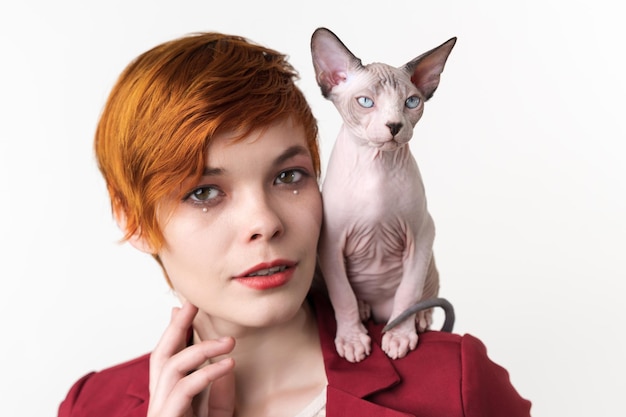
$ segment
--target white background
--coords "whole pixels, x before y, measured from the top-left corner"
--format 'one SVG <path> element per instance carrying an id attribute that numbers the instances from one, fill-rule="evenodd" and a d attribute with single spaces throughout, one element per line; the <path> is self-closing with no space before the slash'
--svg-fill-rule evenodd
<path id="1" fill-rule="evenodd" d="M 428 102 L 411 144 L 423 174 L 432 215 L 438 228 L 435 251 L 442 279 L 442 295 L 454 302 L 458 318 L 455 331 L 475 334 L 487 344 L 491 358 L 505 366 L 520 393 L 534 402 L 533 416 L 625 416 L 624 302 L 626 273 L 625 54 L 626 29 L 618 1 L 384 1 L 98 1 L 41 1 L 3 2 L 0 8 L 0 227 L 2 278 L 0 286 L 0 415 L 51 416 L 73 382 L 88 371 L 109 366 L 150 350 L 158 339 L 175 301 L 152 259 L 116 241 L 121 236 L 111 219 L 105 188 L 93 161 L 92 140 L 97 119 L 115 78 L 132 58 L 158 43 L 195 31 L 213 30 L 242 35 L 288 54 L 303 78 L 300 83 L 320 123 L 324 165 L 341 122 L 332 104 L 322 99 L 313 76 L 309 47 L 310 34 L 320 25 L 332 29 L 363 62 L 382 61 L 398 66 L 455 35 L 458 39 L 434 98 Z"/>

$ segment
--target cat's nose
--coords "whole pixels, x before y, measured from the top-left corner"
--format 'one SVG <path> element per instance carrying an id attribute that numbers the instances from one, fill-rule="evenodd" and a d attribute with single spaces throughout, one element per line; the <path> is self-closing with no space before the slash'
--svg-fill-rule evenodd
<path id="1" fill-rule="evenodd" d="M 386 126 L 390 129 L 391 135 L 395 137 L 395 136 L 401 129 L 403 125 L 401 124 L 403 123 L 387 123 Z"/>

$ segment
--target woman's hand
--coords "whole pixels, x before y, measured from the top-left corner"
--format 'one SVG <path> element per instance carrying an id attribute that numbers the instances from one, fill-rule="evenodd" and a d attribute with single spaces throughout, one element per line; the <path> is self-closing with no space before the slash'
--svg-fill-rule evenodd
<path id="1" fill-rule="evenodd" d="M 234 362 L 232 358 L 226 358 L 210 364 L 205 364 L 208 360 L 231 351 L 234 347 L 234 339 L 230 338 L 203 341 L 186 348 L 187 335 L 198 309 L 186 301 L 182 307 L 173 309 L 171 321 L 153 352 L 150 359 L 150 398 L 148 417 L 232 417 L 234 410 Z"/>

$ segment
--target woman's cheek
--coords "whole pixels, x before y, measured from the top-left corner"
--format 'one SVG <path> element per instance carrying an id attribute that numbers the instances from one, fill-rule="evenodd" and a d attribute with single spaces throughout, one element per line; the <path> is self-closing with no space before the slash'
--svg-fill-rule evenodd
<path id="1" fill-rule="evenodd" d="M 309 207 L 310 207 L 313 215 L 313 222 L 316 226 L 316 241 L 319 236 L 321 229 L 323 218 L 323 214 L 322 199 L 321 194 L 317 188 L 315 193 L 313 193 L 313 197 Z"/>

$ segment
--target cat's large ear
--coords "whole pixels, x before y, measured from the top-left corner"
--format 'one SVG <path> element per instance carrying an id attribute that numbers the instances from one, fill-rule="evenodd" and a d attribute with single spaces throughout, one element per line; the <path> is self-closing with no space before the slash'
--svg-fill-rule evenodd
<path id="1" fill-rule="evenodd" d="M 327 98 L 334 87 L 347 79 L 349 71 L 356 69 L 362 66 L 361 60 L 353 55 L 335 34 L 326 28 L 319 28 L 314 31 L 311 40 L 311 52 L 317 83 L 321 87 L 322 95 Z"/>
<path id="2" fill-rule="evenodd" d="M 441 45 L 423 54 L 409 62 L 404 67 L 411 75 L 411 81 L 424 95 L 425 100 L 430 99 L 433 95 L 439 84 L 440 76 L 444 69 L 445 64 L 450 53 L 456 42 L 456 37 L 453 37 Z"/>

